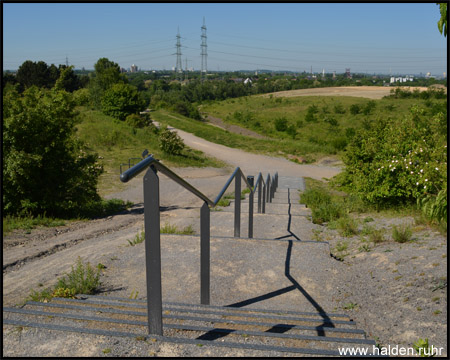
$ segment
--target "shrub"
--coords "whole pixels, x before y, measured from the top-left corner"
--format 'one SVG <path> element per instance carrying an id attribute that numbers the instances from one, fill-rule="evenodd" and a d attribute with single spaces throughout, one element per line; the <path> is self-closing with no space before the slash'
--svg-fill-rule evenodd
<path id="1" fill-rule="evenodd" d="M 349 109 L 351 114 L 354 115 L 356 115 L 360 113 L 361 109 L 359 104 L 352 104 Z"/>
<path id="2" fill-rule="evenodd" d="M 441 115 L 430 118 L 423 117 L 424 111 L 415 105 L 407 117 L 400 119 L 379 119 L 366 128 L 361 129 L 351 140 L 347 147 L 343 159 L 346 166 L 344 172 L 338 175 L 337 180 L 350 191 L 355 193 L 363 200 L 376 205 L 391 205 L 410 204 L 415 202 L 425 194 L 435 195 L 444 188 L 447 181 L 447 173 L 446 136 L 441 134 Z"/>
<path id="3" fill-rule="evenodd" d="M 334 105 L 334 112 L 337 114 L 345 114 L 345 109 L 341 103 L 338 103 Z"/>
<path id="4" fill-rule="evenodd" d="M 279 117 L 281 118 L 276 118 L 274 123 L 276 131 L 282 132 L 286 131 L 288 128 L 288 122 L 286 118 L 284 117 Z"/>
<path id="5" fill-rule="evenodd" d="M 371 100 L 364 106 L 363 111 L 363 112 L 366 116 L 367 115 L 371 114 L 374 109 L 375 109 L 376 105 L 375 101 Z"/>
<path id="6" fill-rule="evenodd" d="M 134 128 L 142 128 L 149 125 L 151 121 L 148 116 L 144 115 L 145 116 L 141 116 L 136 114 L 131 114 L 126 117 L 125 122 L 130 126 Z"/>
<path id="7" fill-rule="evenodd" d="M 165 153 L 171 155 L 180 155 L 185 146 L 184 142 L 179 136 L 179 135 L 165 128 L 159 134 L 159 145 L 161 150 Z"/>
<path id="8" fill-rule="evenodd" d="M 331 126 L 336 127 L 339 125 L 338 121 L 332 116 L 327 116 L 324 118 L 324 122 L 329 123 Z"/>
<path id="9" fill-rule="evenodd" d="M 88 263 L 84 265 L 80 257 L 78 257 L 76 268 L 72 267 L 72 269 L 70 273 L 59 279 L 56 288 L 69 289 L 71 294 L 93 294 L 97 290 L 100 285 L 100 269 L 96 269 Z"/>
<path id="10" fill-rule="evenodd" d="M 89 89 L 86 88 L 82 88 L 73 92 L 73 95 L 74 101 L 77 106 L 85 106 L 89 104 L 90 102 L 90 93 Z"/>
<path id="11" fill-rule="evenodd" d="M 23 214 L 36 215 L 45 213 L 49 216 L 69 216 L 88 203 L 100 200 L 96 187 L 98 179 L 104 168 L 97 163 L 98 157 L 95 153 L 88 154 L 82 142 L 75 138 L 76 113 L 72 95 L 64 91 L 46 90 L 31 87 L 20 96 L 17 92 L 9 92 L 3 99 L 3 205 L 5 214 Z"/>
<path id="12" fill-rule="evenodd" d="M 101 100 L 102 110 L 106 115 L 109 115 L 115 118 L 123 121 L 128 115 L 137 113 L 137 112 L 141 111 L 144 106 L 144 102 L 137 90 L 137 88 L 128 84 L 119 83 L 112 86 L 110 89 L 106 90 Z"/>

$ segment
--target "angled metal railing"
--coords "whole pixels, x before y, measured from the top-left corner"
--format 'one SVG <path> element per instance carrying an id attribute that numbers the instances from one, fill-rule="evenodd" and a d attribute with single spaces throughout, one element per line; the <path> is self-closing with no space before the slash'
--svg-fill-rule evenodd
<path id="1" fill-rule="evenodd" d="M 249 197 L 249 206 L 248 237 L 253 238 L 253 207 L 255 190 L 258 189 L 258 213 L 265 213 L 265 202 L 271 202 L 278 183 L 278 172 L 271 178 L 268 173 L 266 182 L 260 172 L 254 186 L 245 176 L 239 167 L 236 168 L 214 201 L 210 199 L 197 189 L 150 155 L 121 174 L 119 179 L 123 182 L 127 182 L 143 171 L 148 170 L 144 176 L 144 220 L 147 298 L 148 326 L 149 334 L 162 335 L 162 301 L 161 278 L 161 268 L 159 190 L 159 179 L 157 173 L 159 171 L 204 201 L 200 211 L 200 303 L 208 305 L 210 301 L 210 206 L 215 207 L 223 196 L 233 180 L 235 181 L 234 237 L 240 237 L 241 199 L 241 179 L 250 190 Z M 143 157 L 147 154 L 145 150 Z"/>

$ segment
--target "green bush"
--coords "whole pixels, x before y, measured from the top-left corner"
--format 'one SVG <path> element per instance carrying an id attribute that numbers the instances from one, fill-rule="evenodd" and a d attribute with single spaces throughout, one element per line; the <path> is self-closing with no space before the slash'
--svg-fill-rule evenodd
<path id="1" fill-rule="evenodd" d="M 115 118 L 123 121 L 128 115 L 137 113 L 142 110 L 144 106 L 144 102 L 139 93 L 136 87 L 128 84 L 119 83 L 114 85 L 107 90 L 106 90 L 101 100 L 102 110 L 104 114 L 109 115 Z"/>
<path id="2" fill-rule="evenodd" d="M 345 114 L 346 110 L 345 109 L 341 103 L 336 103 L 334 106 L 334 112 L 337 114 Z"/>
<path id="3" fill-rule="evenodd" d="M 361 109 L 360 105 L 358 104 L 352 104 L 349 109 L 351 114 L 354 115 L 356 115 L 360 113 Z"/>
<path id="4" fill-rule="evenodd" d="M 160 149 L 165 153 L 171 155 L 180 155 L 185 146 L 184 142 L 179 136 L 179 135 L 165 128 L 160 131 L 159 135 Z"/>
<path id="5" fill-rule="evenodd" d="M 85 106 L 89 104 L 90 102 L 90 93 L 89 89 L 85 88 L 83 88 L 73 92 L 74 101 L 77 106 Z"/>
<path id="6" fill-rule="evenodd" d="M 16 215 L 36 215 L 45 213 L 49 216 L 69 216 L 87 204 L 100 200 L 96 187 L 99 177 L 103 170 L 102 166 L 97 162 L 98 158 L 97 154 L 87 153 L 84 146 L 75 136 L 76 114 L 74 110 L 75 105 L 72 95 L 64 91 L 38 89 L 32 86 L 21 95 L 14 91 L 8 93 L 3 98 L 3 209 L 5 214 Z"/>
<path id="7" fill-rule="evenodd" d="M 147 116 L 143 116 L 135 114 L 131 114 L 126 117 L 125 122 L 130 126 L 134 128 L 143 128 L 149 125 L 151 122 Z"/>
<path id="8" fill-rule="evenodd" d="M 372 122 L 369 126 L 358 131 L 357 135 L 352 138 L 346 149 L 343 160 L 346 166 L 344 171 L 337 176 L 337 181 L 348 190 L 355 193 L 363 200 L 376 205 L 397 205 L 414 203 L 425 194 L 431 194 L 435 195 L 446 186 L 447 178 L 447 171 L 446 136 L 441 134 L 442 115 L 437 115 L 432 118 L 424 116 L 424 110 L 417 106 L 412 106 L 409 116 L 404 118 L 386 119 L 380 119 Z"/>
<path id="9" fill-rule="evenodd" d="M 286 118 L 287 117 L 279 117 L 281 118 L 276 118 L 274 122 L 275 128 L 277 131 L 282 132 L 286 131 L 288 128 L 288 122 Z"/>

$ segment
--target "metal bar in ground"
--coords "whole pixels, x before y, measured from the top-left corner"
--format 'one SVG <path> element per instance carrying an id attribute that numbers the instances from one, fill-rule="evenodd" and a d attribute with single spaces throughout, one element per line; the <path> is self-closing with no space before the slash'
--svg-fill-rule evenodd
<path id="1" fill-rule="evenodd" d="M 210 210 L 207 202 L 205 202 L 201 208 L 200 213 L 200 277 L 201 287 L 200 302 L 205 305 L 209 305 L 210 301 Z"/>
<path id="2" fill-rule="evenodd" d="M 148 328 L 149 334 L 163 335 L 162 320 L 162 300 L 161 277 L 161 260 L 160 237 L 160 222 L 159 179 L 154 168 L 150 167 L 147 171 L 144 177 L 144 210 L 145 232 L 146 277 L 147 293 L 148 305 L 147 303 L 148 321 Z"/>
<path id="3" fill-rule="evenodd" d="M 260 314 L 237 314 L 231 310 L 216 310 L 218 311 L 211 310 L 189 309 L 184 309 L 171 306 L 164 306 L 164 310 L 167 310 L 175 312 L 190 312 L 200 314 L 221 315 L 241 317 L 248 318 L 258 318 L 271 319 L 286 320 L 308 322 L 319 322 L 324 323 L 335 324 L 356 325 L 354 321 L 336 320 L 332 320 L 326 317 L 320 318 L 308 318 L 288 316 L 280 316 Z M 145 308 L 144 304 L 141 306 L 137 304 L 131 304 L 128 307 L 139 308 Z M 121 305 L 115 304 L 109 304 L 105 302 L 104 305 L 111 305 L 127 307 L 128 306 Z M 97 303 L 87 300 L 83 300 L 89 304 L 95 304 Z"/>
<path id="4" fill-rule="evenodd" d="M 235 183 L 235 203 L 234 224 L 234 237 L 240 237 L 240 223 L 241 201 L 241 178 L 240 174 L 237 174 L 234 179 Z"/>
<path id="5" fill-rule="evenodd" d="M 310 341 L 323 341 L 330 342 L 353 343 L 376 345 L 374 340 L 351 338 L 338 337 L 318 336 L 314 335 L 290 334 L 276 332 L 264 331 L 242 330 L 222 328 L 209 326 L 199 326 L 191 325 L 166 323 L 163 327 L 167 328 L 194 331 L 200 331 L 216 333 L 229 333 L 237 335 L 241 335 L 245 334 L 250 336 L 263 337 L 285 338 Z M 139 326 L 145 326 L 148 324 L 143 321 L 137 321 L 122 319 L 109 318 L 94 316 L 89 316 L 77 314 L 47 312 L 43 311 L 14 308 L 7 308 L 3 311 L 28 315 L 41 316 L 48 316 L 55 317 L 78 320 L 105 322 L 130 325 Z"/>
<path id="6" fill-rule="evenodd" d="M 271 327 L 275 326 L 281 328 L 303 330 L 311 331 L 347 333 L 365 335 L 364 331 L 360 329 L 346 328 L 339 328 L 323 325 L 313 326 L 277 323 L 271 322 L 248 321 L 244 320 L 238 320 L 222 318 L 217 319 L 205 317 L 200 317 L 185 315 L 177 315 L 163 314 L 163 318 L 172 319 L 190 320 L 194 321 L 218 323 L 226 323 L 244 325 L 250 325 Z M 114 309 L 83 306 L 35 302 L 31 305 L 35 305 L 43 307 L 60 308 L 75 310 L 81 310 L 98 311 L 100 310 L 105 313 L 120 314 L 136 316 L 146 316 L 145 312 L 139 312 Z"/>
<path id="7" fill-rule="evenodd" d="M 149 335 L 148 338 L 153 338 L 159 341 L 189 344 L 197 344 L 222 347 L 229 347 L 247 349 L 269 351 L 277 351 L 291 353 L 299 353 L 319 355 L 339 356 L 340 355 L 339 351 L 335 350 L 310 349 L 304 348 L 285 347 L 254 344 L 249 344 L 229 342 L 218 342 L 203 340 L 199 340 L 183 338 L 170 337 L 155 335 Z M 49 324 L 42 324 L 16 320 L 4 319 L 3 324 L 43 328 L 51 330 L 85 333 L 108 336 L 136 337 L 140 334 L 104 330 L 94 329 L 79 328 Z"/>

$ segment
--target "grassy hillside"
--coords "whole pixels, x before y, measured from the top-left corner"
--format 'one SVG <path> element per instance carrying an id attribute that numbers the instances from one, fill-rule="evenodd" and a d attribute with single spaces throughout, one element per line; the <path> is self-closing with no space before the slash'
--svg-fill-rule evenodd
<path id="1" fill-rule="evenodd" d="M 382 118 L 400 118 L 407 114 L 412 105 L 417 104 L 429 109 L 445 106 L 447 100 L 439 100 L 401 99 L 385 98 L 378 100 L 372 100 L 354 97 L 312 96 L 292 97 L 288 98 L 252 96 L 212 103 L 201 107 L 201 112 L 205 114 L 220 118 L 227 123 L 239 125 L 274 139 L 284 151 L 294 147 L 292 154 L 301 155 L 314 154 L 316 158 L 321 154 L 338 154 L 342 152 L 355 131 L 371 121 L 376 121 Z"/>
<path id="2" fill-rule="evenodd" d="M 148 128 L 140 129 L 135 129 L 131 127 L 124 122 L 116 120 L 109 116 L 103 114 L 102 112 L 81 107 L 77 109 L 80 113 L 80 122 L 77 126 L 77 134 L 80 139 L 85 142 L 89 149 L 98 153 L 105 170 L 105 173 L 101 175 L 99 183 L 99 193 L 103 196 L 112 192 L 119 191 L 123 186 L 119 179 L 121 163 L 128 163 L 128 158 L 140 158 L 144 149 L 148 149 L 149 154 L 154 154 L 156 158 L 162 160 L 166 165 L 176 167 L 184 167 L 188 166 L 199 167 L 211 166 L 214 167 L 221 167 L 225 165 L 218 160 L 204 155 L 201 151 L 185 148 L 180 156 L 173 156 L 165 154 L 159 149 L 159 144 L 158 135 L 154 133 Z"/>

